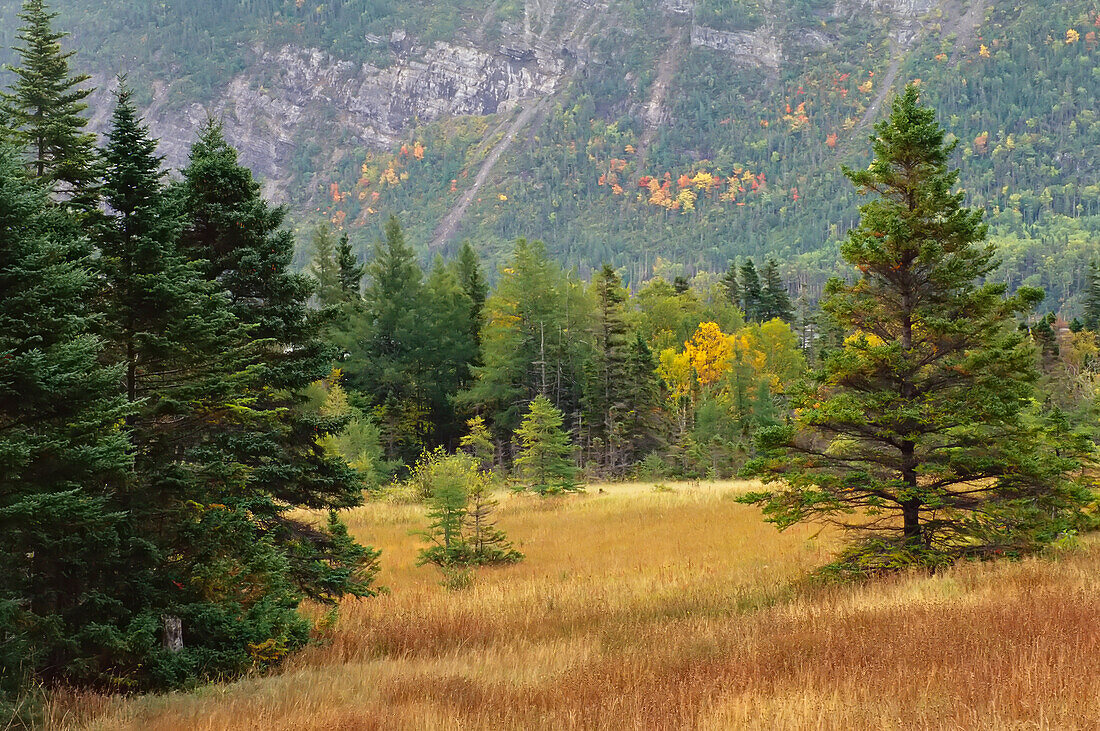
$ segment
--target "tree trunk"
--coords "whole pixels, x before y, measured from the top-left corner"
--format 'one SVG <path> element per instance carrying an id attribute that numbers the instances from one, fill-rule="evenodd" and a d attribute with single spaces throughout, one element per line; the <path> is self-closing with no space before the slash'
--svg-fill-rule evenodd
<path id="1" fill-rule="evenodd" d="M 177 652 L 183 649 L 184 645 L 183 641 L 182 624 L 182 620 L 178 617 L 167 615 L 163 615 L 161 619 L 163 624 L 163 647 L 172 652 Z"/>
<path id="2" fill-rule="evenodd" d="M 906 545 L 912 548 L 919 548 L 922 543 L 922 530 L 919 513 L 921 504 L 917 499 L 910 499 L 902 504 L 903 526 L 903 533 Z"/>

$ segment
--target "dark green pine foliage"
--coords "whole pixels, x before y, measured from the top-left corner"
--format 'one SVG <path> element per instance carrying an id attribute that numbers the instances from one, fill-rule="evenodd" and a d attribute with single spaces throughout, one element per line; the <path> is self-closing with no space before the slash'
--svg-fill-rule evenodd
<path id="1" fill-rule="evenodd" d="M 739 308 L 742 303 L 741 289 L 738 280 L 738 268 L 735 262 L 731 261 L 727 271 L 723 276 L 721 282 L 727 294 L 728 301 Z"/>
<path id="2" fill-rule="evenodd" d="M 746 259 L 740 268 L 741 306 L 746 320 L 753 322 L 762 322 L 765 311 L 764 294 L 758 271 L 752 259 Z"/>
<path id="3" fill-rule="evenodd" d="M 336 305 L 345 299 L 345 291 L 342 284 L 340 266 L 337 260 L 337 241 L 334 233 L 329 225 L 323 223 L 313 230 L 311 238 L 311 258 L 309 272 L 315 283 L 314 292 L 319 304 L 324 307 Z"/>
<path id="4" fill-rule="evenodd" d="M 794 317 L 792 303 L 785 283 L 779 273 L 778 264 L 774 258 L 768 257 L 762 272 L 762 284 L 760 321 L 766 321 L 777 318 L 789 323 L 793 321 Z"/>
<path id="5" fill-rule="evenodd" d="M 286 210 L 268 205 L 250 171 L 238 164 L 236 151 L 225 141 L 219 124 L 211 120 L 201 131 L 177 191 L 184 217 L 182 240 L 191 259 L 202 262 L 207 280 L 218 283 L 228 297 L 231 310 L 260 346 L 249 361 L 241 383 L 255 413 L 265 415 L 238 429 L 225 429 L 211 436 L 217 448 L 248 468 L 242 490 L 256 524 L 263 527 L 263 540 L 286 564 L 289 578 L 297 589 L 316 601 L 332 602 L 344 594 L 371 595 L 377 553 L 353 542 L 337 519 L 320 528 L 295 514 L 296 509 L 333 510 L 354 506 L 362 500 L 362 480 L 343 458 L 327 453 L 317 441 L 344 428 L 347 416 L 323 416 L 307 408 L 303 389 L 328 375 L 337 350 L 320 339 L 325 316 L 306 307 L 312 291 L 307 277 L 289 272 L 294 239 L 283 226 Z"/>
<path id="6" fill-rule="evenodd" d="M 152 581 L 135 600 L 134 637 L 117 666 L 136 687 L 174 687 L 196 679 L 243 673 L 257 661 L 249 647 L 273 640 L 289 651 L 308 640 L 308 624 L 294 611 L 300 596 L 288 579 L 286 561 L 267 539 L 248 488 L 249 467 L 210 441 L 211 433 L 241 430 L 269 415 L 255 409 L 241 382 L 251 349 L 223 291 L 178 251 L 179 215 L 165 187 L 156 145 L 138 118 L 129 88 L 122 84 L 104 152 L 103 195 L 108 208 L 97 227 L 103 285 L 104 323 L 110 361 L 123 363 L 122 390 L 134 409 L 125 424 L 135 448 L 135 466 L 119 497 L 134 536 L 150 549 L 146 562 L 135 561 L 131 570 L 151 572 Z M 185 646 L 177 653 L 161 648 L 161 616 L 177 616 L 183 623 Z"/>
<path id="7" fill-rule="evenodd" d="M 519 239 L 492 295 L 486 301 L 481 340 L 482 364 L 474 369 L 476 380 L 468 391 L 460 395 L 460 401 L 493 416 L 493 424 L 499 437 L 507 440 L 519 424 L 526 404 L 537 395 L 546 395 L 561 410 L 571 414 L 579 407 L 584 383 L 583 363 L 587 356 L 585 340 L 574 335 L 586 329 L 590 321 L 587 298 L 580 284 L 549 257 L 543 242 Z"/>
<path id="8" fill-rule="evenodd" d="M 952 149 L 931 108 L 920 105 L 917 87 L 910 86 L 894 100 L 889 118 L 875 126 L 872 163 L 865 171 L 844 170 L 861 194 L 877 194 L 861 208 L 861 220 L 842 247 L 843 257 L 861 274 L 853 284 L 832 280 L 823 307 L 849 334 L 843 346 L 828 357 L 815 382 L 793 396 L 795 423 L 762 430 L 755 471 L 777 487 L 744 498 L 762 505 L 767 519 L 781 527 L 812 520 L 840 524 L 855 538 L 837 567 L 862 573 L 911 565 L 940 566 L 959 558 L 1028 553 L 1075 525 L 1087 493 L 1066 475 L 1079 464 L 1065 451 L 1053 448 L 1027 415 L 1036 375 L 1033 350 L 1015 320 L 1043 297 L 1040 291 L 1024 287 L 1008 298 L 1003 284 L 977 284 L 996 264 L 979 209 L 962 208 L 963 193 L 953 192 L 959 174 L 946 166 Z"/>
<path id="9" fill-rule="evenodd" d="M 489 289 L 484 277 L 478 255 L 468 240 L 464 243 L 454 264 L 454 270 L 463 289 L 470 300 L 470 313 L 471 333 L 478 355 L 475 359 L 475 365 L 479 363 L 479 355 L 481 340 L 481 329 L 483 322 L 483 313 Z"/>
<path id="10" fill-rule="evenodd" d="M 627 292 L 613 267 L 606 263 L 594 276 L 591 285 L 595 307 L 589 331 L 592 342 L 592 353 L 586 365 L 582 412 L 588 434 L 590 458 L 600 475 L 619 476 L 628 465 L 623 454 L 623 432 L 626 418 L 633 405 L 628 402 L 627 362 L 629 355 L 629 334 L 625 319 L 625 307 Z"/>
<path id="11" fill-rule="evenodd" d="M 387 223 L 384 237 L 375 243 L 373 257 L 366 267 L 367 280 L 361 308 L 337 339 L 348 354 L 343 364 L 348 385 L 367 397 L 378 418 L 388 459 L 398 459 L 411 464 L 428 443 L 431 431 L 426 402 L 426 385 L 422 367 L 429 337 L 427 331 L 431 324 L 425 317 L 424 299 L 426 295 L 423 273 L 412 249 L 406 242 L 399 221 L 392 216 Z"/>
<path id="12" fill-rule="evenodd" d="M 663 445 L 665 428 L 656 360 L 645 339 L 640 332 L 636 332 L 629 344 L 624 370 L 624 401 L 630 407 L 624 417 L 621 439 L 622 461 L 628 465 L 635 464 L 647 455 L 656 451 Z"/>
<path id="13" fill-rule="evenodd" d="M 340 290 L 344 301 L 357 302 L 361 296 L 362 279 L 365 269 L 359 262 L 353 250 L 347 233 L 342 233 L 337 248 L 336 255 L 337 271 Z"/>
<path id="14" fill-rule="evenodd" d="M 431 437 L 433 444 L 456 448 L 465 426 L 455 410 L 455 396 L 468 387 L 472 377 L 471 367 L 477 356 L 477 345 L 474 337 L 475 327 L 472 321 L 474 307 L 468 294 L 452 268 L 446 266 L 441 258 L 437 256 L 425 285 L 423 327 L 427 336 L 421 361 L 423 371 L 424 391 L 431 422 Z"/>
<path id="15" fill-rule="evenodd" d="M 1095 332 L 1100 331 L 1100 267 L 1095 262 L 1090 265 L 1085 296 L 1085 302 L 1082 322 L 1085 328 Z"/>
<path id="16" fill-rule="evenodd" d="M 583 490 L 576 480 L 577 471 L 572 458 L 572 448 L 567 433 L 562 429 L 563 419 L 562 414 L 547 397 L 540 395 L 534 399 L 515 434 L 518 450 L 515 465 L 520 480 L 525 483 L 525 488 L 542 495 L 556 494 Z"/>
<path id="17" fill-rule="evenodd" d="M 26 149 L 29 156 L 29 169 L 48 189 L 64 198 L 74 210 L 88 211 L 95 207 L 97 178 L 95 146 L 95 135 L 85 131 L 88 120 L 81 115 L 88 108 L 84 101 L 94 89 L 79 86 L 91 78 L 85 74 L 70 75 L 69 62 L 75 51 L 63 52 L 60 41 L 68 35 L 52 29 L 52 23 L 58 14 L 49 11 L 43 0 L 25 0 L 19 17 L 24 21 L 17 38 L 23 44 L 15 49 L 20 57 L 19 65 L 12 68 L 16 78 L 10 91 L 0 94 L 0 120 L 15 144 Z"/>
<path id="18" fill-rule="evenodd" d="M 102 347 L 89 306 L 95 297 L 88 242 L 49 201 L 46 190 L 28 180 L 19 152 L 0 143 L 0 494 L 0 554 L 5 564 L 0 572 L 0 719 L 15 712 L 13 701 L 28 680 L 79 683 L 108 681 L 109 661 L 125 651 L 130 637 L 130 598 L 144 590 L 148 577 L 134 561 L 142 552 L 130 538 L 116 492 L 130 466 L 126 433 L 117 427 L 129 410 L 117 392 L 120 369 L 99 364 Z"/>

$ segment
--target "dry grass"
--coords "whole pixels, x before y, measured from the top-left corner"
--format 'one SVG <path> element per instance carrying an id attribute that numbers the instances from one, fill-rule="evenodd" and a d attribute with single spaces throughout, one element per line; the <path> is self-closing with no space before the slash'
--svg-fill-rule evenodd
<path id="1" fill-rule="evenodd" d="M 744 484 L 672 485 L 674 492 L 654 492 L 651 485 L 592 487 L 587 495 L 544 500 L 519 495 L 502 498 L 501 524 L 528 555 L 525 563 L 478 573 L 473 588 L 446 593 L 434 568 L 414 568 L 422 510 L 414 506 L 370 505 L 349 515 L 353 533 L 383 549 L 385 597 L 346 604 L 331 644 L 302 653 L 278 674 L 204 689 L 196 693 L 122 700 L 95 697 L 58 699 L 51 709 L 55 725 L 101 729 L 489 729 L 544 728 L 668 729 L 679 728 L 1100 728 L 1100 696 L 1094 682 L 1100 671 L 1100 550 L 1091 548 L 1053 560 L 963 567 L 935 577 L 912 576 L 861 587 L 791 588 L 791 581 L 825 560 L 832 545 L 807 529 L 778 534 L 755 511 L 730 500 Z"/>

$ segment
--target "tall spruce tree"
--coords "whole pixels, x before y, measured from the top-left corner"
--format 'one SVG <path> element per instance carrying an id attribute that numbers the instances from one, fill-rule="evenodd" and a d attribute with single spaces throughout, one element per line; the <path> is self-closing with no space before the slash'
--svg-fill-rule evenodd
<path id="1" fill-rule="evenodd" d="M 328 224 L 321 224 L 314 228 L 311 237 L 311 258 L 309 272 L 315 282 L 315 295 L 320 305 L 325 306 L 336 305 L 345 299 L 345 291 L 341 279 L 341 271 L 337 256 L 338 243 L 334 233 Z"/>
<path id="2" fill-rule="evenodd" d="M 1084 312 L 1082 320 L 1084 327 L 1095 332 L 1100 331 L 1100 265 L 1094 262 L 1090 265 L 1087 280 L 1087 287 L 1085 294 Z"/>
<path id="3" fill-rule="evenodd" d="M 344 300 L 350 302 L 357 302 L 361 297 L 362 278 L 366 269 L 358 260 L 351 246 L 348 234 L 346 232 L 341 235 L 337 248 L 336 257 L 339 286 Z"/>
<path id="4" fill-rule="evenodd" d="M 242 382 L 254 411 L 268 416 L 212 436 L 219 448 L 247 467 L 243 489 L 256 523 L 264 528 L 261 542 L 274 548 L 295 587 L 312 599 L 330 602 L 345 594 L 361 596 L 373 594 L 372 584 L 377 568 L 375 552 L 352 541 L 333 511 L 327 526 L 317 527 L 294 511 L 300 508 L 335 511 L 362 501 L 362 480 L 343 458 L 327 452 L 319 442 L 343 429 L 347 416 L 325 416 L 307 408 L 303 389 L 329 375 L 336 348 L 320 340 L 325 316 L 306 307 L 312 290 L 307 277 L 288 271 L 293 253 L 293 237 L 283 226 L 286 209 L 268 205 L 250 171 L 238 163 L 236 151 L 226 142 L 219 124 L 211 120 L 201 131 L 177 191 L 184 217 L 183 246 L 193 260 L 202 264 L 207 280 L 218 283 L 229 299 L 231 311 L 261 346 L 247 364 Z"/>
<path id="5" fill-rule="evenodd" d="M 741 292 L 741 305 L 746 320 L 752 322 L 761 322 L 764 318 L 764 310 L 765 306 L 763 290 L 758 271 L 752 259 L 746 259 L 740 268 Z"/>
<path id="6" fill-rule="evenodd" d="M 653 353 L 640 332 L 636 332 L 629 343 L 624 371 L 624 399 L 629 408 L 625 416 L 620 438 L 623 464 L 633 465 L 662 445 L 664 427 L 662 420 L 661 398 L 656 363 Z"/>
<path id="7" fill-rule="evenodd" d="M 477 354 L 477 347 L 473 335 L 474 328 L 471 319 L 473 309 L 471 301 L 452 268 L 445 265 L 441 257 L 437 256 L 425 284 L 424 313 L 427 337 L 421 361 L 425 385 L 424 392 L 430 411 L 433 443 L 456 448 L 464 426 L 455 409 L 455 396 L 469 386 L 471 376 L 471 366 Z"/>
<path id="8" fill-rule="evenodd" d="M 779 273 L 778 264 L 774 258 L 769 256 L 762 271 L 762 283 L 760 320 L 765 321 L 777 318 L 789 323 L 793 320 L 793 308 L 787 288 Z"/>
<path id="9" fill-rule="evenodd" d="M 471 332 L 476 348 L 480 351 L 484 307 L 489 289 L 482 272 L 480 261 L 477 254 L 471 244 L 466 240 L 460 250 L 459 255 L 454 263 L 455 272 L 462 287 L 466 294 L 470 298 L 471 308 L 470 314 Z"/>
<path id="10" fill-rule="evenodd" d="M 135 626 L 140 628 L 117 672 L 127 671 L 138 687 L 174 687 L 199 675 L 206 678 L 245 672 L 256 660 L 250 648 L 276 637 L 286 650 L 301 646 L 308 638 L 308 626 L 294 609 L 301 596 L 288 580 L 285 558 L 269 543 L 247 483 L 251 466 L 216 443 L 216 435 L 242 430 L 274 415 L 254 407 L 253 395 L 240 387 L 254 347 L 249 346 L 220 286 L 202 277 L 202 267 L 179 252 L 180 217 L 165 186 L 155 142 L 137 116 L 129 89 L 123 83 L 107 137 L 103 191 L 108 208 L 96 229 L 104 291 L 104 324 L 108 357 L 124 365 L 123 389 L 133 411 L 125 423 L 134 445 L 135 465 L 120 495 L 132 533 L 149 549 L 146 563 L 133 562 L 132 571 L 148 570 L 153 580 L 135 600 Z M 187 642 L 174 654 L 161 648 L 159 627 L 162 615 L 179 619 Z"/>
<path id="11" fill-rule="evenodd" d="M 938 566 L 964 556 L 982 557 L 1031 551 L 1075 523 L 1086 493 L 1066 476 L 1076 463 L 1045 443 L 1042 435 L 1025 417 L 1036 376 L 1033 352 L 1014 320 L 1043 298 L 1039 290 L 1022 288 L 1009 298 L 1003 284 L 977 283 L 996 266 L 993 247 L 985 242 L 981 210 L 962 207 L 963 193 L 953 191 L 959 173 L 946 167 L 952 149 L 932 109 L 921 104 L 914 85 L 895 98 L 889 118 L 875 125 L 872 163 L 865 171 L 844 170 L 859 192 L 877 196 L 861 207 L 861 220 L 842 247 L 842 256 L 861 276 L 852 284 L 831 280 L 823 306 L 849 334 L 841 348 L 829 356 L 816 381 L 794 397 L 795 423 L 763 430 L 755 470 L 778 488 L 746 495 L 745 501 L 762 504 L 767 518 L 781 528 L 810 519 L 840 524 L 855 537 L 840 566 L 861 572 L 911 565 Z"/>
<path id="12" fill-rule="evenodd" d="M 475 368 L 476 379 L 471 388 L 460 397 L 461 401 L 492 413 L 498 435 L 506 438 L 519 424 L 525 405 L 538 394 L 545 395 L 563 411 L 572 412 L 578 407 L 583 386 L 583 363 L 588 350 L 582 340 L 569 335 L 585 329 L 591 320 L 589 299 L 581 286 L 549 258 L 544 243 L 519 239 L 494 292 L 486 301 L 481 343 L 483 364 Z"/>
<path id="13" fill-rule="evenodd" d="M 11 69 L 16 77 L 10 92 L 0 93 L 0 122 L 7 127 L 13 142 L 28 151 L 31 174 L 76 210 L 89 211 L 95 206 L 97 177 L 95 147 L 95 135 L 84 131 L 89 121 L 81 115 L 87 108 L 86 99 L 94 89 L 80 86 L 91 78 L 86 74 L 70 75 L 69 61 L 76 51 L 63 52 L 60 42 L 69 34 L 53 30 L 52 23 L 59 14 L 49 11 L 44 0 L 25 0 L 20 14 L 23 24 L 17 36 L 22 45 L 15 48 L 20 57 L 20 63 Z"/>
<path id="14" fill-rule="evenodd" d="M 625 303 L 628 295 L 616 271 L 607 263 L 593 277 L 591 286 L 595 307 L 589 330 L 592 341 L 592 353 L 587 363 L 583 403 L 585 420 L 591 448 L 595 449 L 598 469 L 607 474 L 619 474 L 625 466 L 622 451 L 622 424 L 631 407 L 627 400 L 626 366 L 629 355 L 629 335 L 625 319 Z"/>
<path id="15" fill-rule="evenodd" d="M 742 301 L 741 287 L 738 281 L 738 268 L 735 262 L 731 261 L 727 271 L 723 276 L 721 281 L 726 293 L 729 302 L 737 307 L 741 307 Z"/>
<path id="16" fill-rule="evenodd" d="M 0 550 L 5 562 L 0 574 L 0 719 L 16 709 L 11 701 L 29 680 L 76 682 L 105 681 L 109 662 L 127 650 L 132 616 L 131 598 L 143 589 L 147 575 L 134 563 L 142 551 L 130 538 L 126 519 L 116 493 L 131 465 L 126 434 L 117 425 L 130 411 L 118 392 L 119 368 L 99 364 L 103 344 L 94 333 L 94 286 L 88 242 L 49 201 L 45 189 L 28 180 L 19 152 L 0 142 L 0 477 Z"/>
<path id="17" fill-rule="evenodd" d="M 366 284 L 361 308 L 337 337 L 347 355 L 343 364 L 348 384 L 364 395 L 377 412 L 388 458 L 411 463 L 430 441 L 431 428 L 426 397 L 427 381 L 424 368 L 430 323 L 426 317 L 424 275 L 412 249 L 408 244 L 398 220 L 392 216 L 386 223 L 383 237 L 375 242 L 373 257 L 366 267 Z"/>

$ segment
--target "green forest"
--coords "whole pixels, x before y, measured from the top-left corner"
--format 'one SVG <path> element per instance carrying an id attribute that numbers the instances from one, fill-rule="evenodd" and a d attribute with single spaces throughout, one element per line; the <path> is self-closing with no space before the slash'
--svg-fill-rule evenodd
<path id="1" fill-rule="evenodd" d="M 456 139 L 434 126 L 388 158 L 378 175 L 395 178 L 377 223 L 354 228 L 328 217 L 289 221 L 290 208 L 272 204 L 213 118 L 195 135 L 186 167 L 170 176 L 140 111 L 139 73 L 120 81 L 102 138 L 88 132 L 91 88 L 56 14 L 41 0 L 25 1 L 0 116 L 0 542 L 8 562 L 0 576 L 0 718 L 33 725 L 44 692 L 63 685 L 119 694 L 168 690 L 263 672 L 324 636 L 304 606 L 333 612 L 343 598 L 378 595 L 379 552 L 349 536 L 343 512 L 369 501 L 411 501 L 429 506 L 420 563 L 439 566 L 447 588 L 462 588 L 475 567 L 525 560 L 492 518 L 499 487 L 553 499 L 594 481 L 755 478 L 760 488 L 740 497 L 779 527 L 822 521 L 843 529 L 845 546 L 819 575 L 862 579 L 901 569 L 938 570 L 959 562 L 1026 556 L 1095 528 L 1094 467 L 1100 428 L 1100 255 L 1088 228 L 1096 218 L 1095 150 L 1087 35 L 1067 40 L 1072 2 L 1040 15 L 1056 40 L 1040 48 L 990 35 L 964 75 L 928 75 L 887 100 L 868 144 L 848 139 L 851 158 L 799 142 L 845 124 L 818 98 L 857 99 L 864 75 L 842 66 L 818 66 L 819 80 L 802 79 L 775 119 L 752 119 L 752 136 L 710 134 L 709 113 L 743 120 L 745 94 L 709 88 L 710 111 L 686 103 L 638 168 L 628 150 L 642 143 L 628 120 L 611 121 L 595 101 L 596 74 L 570 109 L 554 108 L 533 145 L 511 163 L 527 174 L 505 181 L 496 200 L 519 210 L 482 220 L 462 244 L 423 258 L 423 213 L 445 192 L 411 173 Z M 321 7 L 328 20 L 384 24 L 417 8 L 346 2 Z M 299 3 L 232 3 L 261 18 L 276 12 L 296 33 L 318 32 Z M 757 22 L 750 2 L 706 11 L 732 29 Z M 977 68 L 984 61 L 1032 70 L 1010 89 Z M 117 21 L 158 23 L 193 6 L 181 2 Z M 1050 110 L 1033 119 L 1013 104 L 1026 98 Z M 816 3 L 785 6 L 808 23 Z M 700 150 L 700 160 L 683 166 L 680 144 Z M 1064 82 L 1044 90 L 1035 73 L 1055 74 Z M 994 90 L 1008 114 L 983 102 Z M 345 200 L 334 174 L 333 206 Z"/>
<path id="2" fill-rule="evenodd" d="M 840 243 L 858 218 L 857 200 L 838 172 L 840 164 L 866 165 L 869 111 L 888 87 L 920 82 L 959 142 L 952 158 L 971 203 L 984 209 L 1003 262 L 989 276 L 1010 286 L 1040 286 L 1048 295 L 1043 307 L 1071 319 L 1083 311 L 1084 274 L 1099 231 L 1100 123 L 1092 106 L 1100 16 L 1091 1 L 988 3 L 974 25 L 940 7 L 917 19 L 920 31 L 908 47 L 898 49 L 891 18 L 814 0 L 698 2 L 691 17 L 664 13 L 654 3 L 614 2 L 586 51 L 589 62 L 569 76 L 477 194 L 445 256 L 469 239 L 494 275 L 518 237 L 543 239 L 552 257 L 587 277 L 605 261 L 618 268 L 632 288 L 652 277 L 657 256 L 682 268 L 685 275 L 725 269 L 731 260 L 776 256 L 796 298 L 802 292 L 815 301 L 840 262 Z M 153 82 L 167 83 L 169 108 L 213 100 L 238 73 L 262 86 L 275 69 L 255 68 L 260 50 L 291 44 L 382 69 L 398 59 L 387 43 L 393 30 L 407 32 L 421 44 L 477 42 L 488 49 L 525 22 L 536 33 L 553 33 L 519 3 L 344 1 L 317 4 L 275 0 L 143 4 L 64 0 L 62 22 L 88 65 L 106 75 L 128 72 L 139 108 L 150 102 Z M 412 123 L 406 140 L 390 149 L 369 148 L 350 138 L 319 139 L 320 128 L 300 129 L 288 174 L 292 218 L 303 242 L 311 225 L 326 220 L 348 231 L 355 251 L 364 260 L 391 213 L 403 221 L 421 261 L 430 261 L 432 232 L 472 184 L 503 114 Z M 784 56 L 775 70 L 730 62 L 719 52 L 683 40 L 698 26 L 725 31 L 766 30 Z M 665 123 L 649 128 L 642 112 L 653 95 L 662 59 L 670 60 Z M 16 0 L 0 1 L 2 45 L 14 45 Z M 300 246 L 294 264 L 304 266 L 309 253 Z"/>

